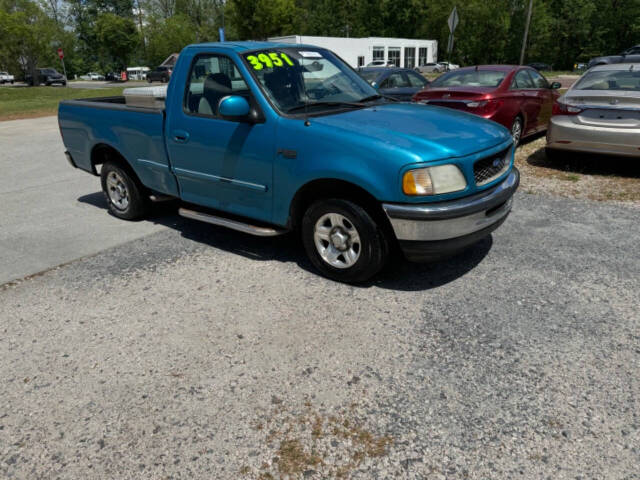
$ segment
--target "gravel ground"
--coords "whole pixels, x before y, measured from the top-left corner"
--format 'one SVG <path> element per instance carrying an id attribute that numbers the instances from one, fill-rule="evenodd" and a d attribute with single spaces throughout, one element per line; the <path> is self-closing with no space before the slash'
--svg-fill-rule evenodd
<path id="1" fill-rule="evenodd" d="M 300 247 L 291 238 L 260 239 L 192 222 L 177 222 L 169 229 L 0 289 L 0 478 L 121 479 L 274 479 L 278 478 L 431 479 L 640 479 L 640 330 L 637 241 L 640 235 L 637 208 L 519 193 L 513 215 L 493 236 L 453 260 L 424 266 L 400 262 L 371 284 L 355 288 L 327 281 L 311 273 Z"/>

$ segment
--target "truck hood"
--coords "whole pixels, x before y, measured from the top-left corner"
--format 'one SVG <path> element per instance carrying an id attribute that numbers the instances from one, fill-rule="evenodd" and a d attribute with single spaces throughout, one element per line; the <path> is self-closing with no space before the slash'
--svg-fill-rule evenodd
<path id="1" fill-rule="evenodd" d="M 435 106 L 405 103 L 390 103 L 342 113 L 313 118 L 313 123 L 342 131 L 345 139 L 359 144 L 364 149 L 384 147 L 396 150 L 401 149 L 413 156 L 415 161 L 426 161 L 465 156 L 490 148 L 505 142 L 511 138 L 508 130 L 496 123 L 471 114 Z"/>

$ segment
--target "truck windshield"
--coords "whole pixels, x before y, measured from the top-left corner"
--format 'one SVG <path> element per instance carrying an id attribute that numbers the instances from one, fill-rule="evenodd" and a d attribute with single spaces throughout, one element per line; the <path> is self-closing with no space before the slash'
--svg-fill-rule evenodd
<path id="1" fill-rule="evenodd" d="M 629 91 L 640 91 L 640 70 L 636 71 L 629 69 L 623 70 L 609 70 L 588 72 L 581 78 L 573 88 L 573 90 L 606 90 Z"/>
<path id="2" fill-rule="evenodd" d="M 257 80 L 265 93 L 277 109 L 284 113 L 298 113 L 304 108 L 314 113 L 335 109 L 348 105 L 352 108 L 356 103 L 380 98 L 375 89 L 364 80 L 347 65 L 328 50 L 301 47 L 299 48 L 281 48 L 247 52 L 243 56 L 249 69 Z"/>
<path id="3" fill-rule="evenodd" d="M 431 87 L 435 88 L 442 87 L 455 87 L 459 86 L 474 87 L 498 87 L 505 77 L 507 72 L 495 70 L 460 70 L 447 73 L 439 77 L 431 83 Z"/>

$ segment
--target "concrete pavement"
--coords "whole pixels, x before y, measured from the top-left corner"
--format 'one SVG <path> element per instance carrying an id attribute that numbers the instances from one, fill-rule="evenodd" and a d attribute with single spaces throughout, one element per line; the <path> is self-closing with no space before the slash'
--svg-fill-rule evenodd
<path id="1" fill-rule="evenodd" d="M 0 178 L 0 284 L 39 272 L 64 263 L 146 235 L 161 230 L 162 226 L 151 221 L 131 223 L 116 219 L 107 213 L 98 178 L 70 167 L 66 160 L 56 117 L 42 118 L 0 122 L 0 167 L 3 173 Z"/>
<path id="2" fill-rule="evenodd" d="M 309 271 L 310 266 L 294 237 L 257 238 L 197 222 L 186 222 L 0 290 L 0 479 L 57 479 L 350 480 L 538 480 L 637 480 L 640 462 L 640 370 L 639 256 L 634 254 L 640 234 L 637 209 L 594 202 L 552 198 L 519 192 L 512 213 L 503 226 L 463 255 L 427 266 L 399 262 L 368 285 L 355 287 L 331 282 Z"/>

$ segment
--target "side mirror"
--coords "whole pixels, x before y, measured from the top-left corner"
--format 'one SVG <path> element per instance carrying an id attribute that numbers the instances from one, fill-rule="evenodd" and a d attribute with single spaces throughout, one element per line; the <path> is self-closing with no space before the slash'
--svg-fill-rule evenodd
<path id="1" fill-rule="evenodd" d="M 553 82 L 550 86 L 551 89 L 558 89 L 562 87 L 561 83 L 557 82 Z"/>
<path id="2" fill-rule="evenodd" d="M 231 95 L 222 98 L 219 102 L 218 107 L 218 114 L 223 118 L 228 120 L 239 121 L 247 120 L 250 112 L 250 105 L 244 97 L 236 95 Z"/>

